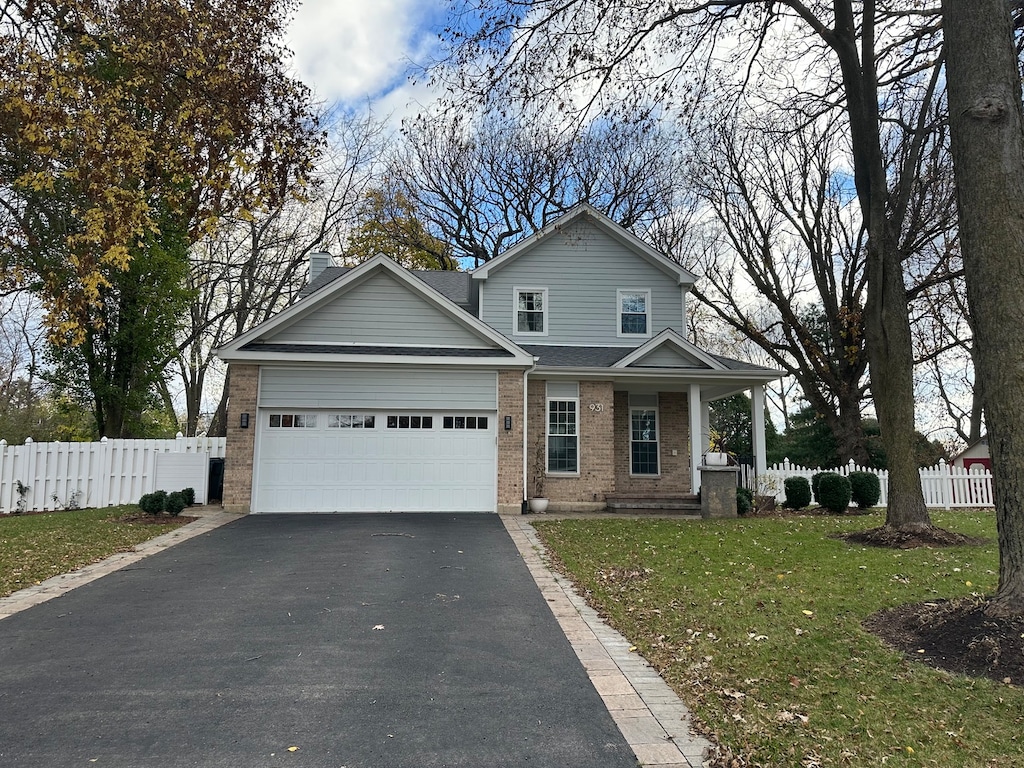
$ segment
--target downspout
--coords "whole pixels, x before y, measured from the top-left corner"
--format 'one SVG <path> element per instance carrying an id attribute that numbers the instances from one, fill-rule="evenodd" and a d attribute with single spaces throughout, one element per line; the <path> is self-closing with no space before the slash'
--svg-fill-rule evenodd
<path id="1" fill-rule="evenodd" d="M 522 417 L 523 421 L 522 456 L 522 494 L 521 511 L 524 515 L 527 511 L 528 499 L 527 487 L 528 475 L 528 380 L 530 373 L 536 370 L 539 357 L 533 357 L 533 362 L 529 369 L 524 370 L 523 380 Z"/>

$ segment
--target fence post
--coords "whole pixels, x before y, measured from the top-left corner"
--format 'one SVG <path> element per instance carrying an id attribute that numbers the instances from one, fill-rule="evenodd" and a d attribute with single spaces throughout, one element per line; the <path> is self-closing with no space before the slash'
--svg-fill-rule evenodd
<path id="1" fill-rule="evenodd" d="M 944 458 L 940 458 L 938 466 L 944 509 L 948 510 L 951 508 L 952 496 L 952 485 L 953 481 L 949 466 L 946 463 Z"/>

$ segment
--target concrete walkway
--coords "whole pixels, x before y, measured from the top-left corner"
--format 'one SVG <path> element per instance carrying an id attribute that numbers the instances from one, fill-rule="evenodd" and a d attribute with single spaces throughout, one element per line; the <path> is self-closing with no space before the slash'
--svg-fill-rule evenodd
<path id="1" fill-rule="evenodd" d="M 544 551 L 528 518 L 509 516 L 501 518 L 504 526 L 597 692 L 641 765 L 651 768 L 702 768 L 711 743 L 691 731 L 688 709 L 642 657 L 629 651 L 628 641 L 606 625 L 575 591 L 569 581 L 549 568 L 544 560 Z M 0 620 L 31 607 L 63 595 L 70 591 L 180 543 L 240 519 L 239 515 L 226 513 L 217 508 L 201 508 L 193 512 L 200 519 L 136 546 L 132 551 L 120 553 L 71 573 L 57 576 L 0 600 Z"/>

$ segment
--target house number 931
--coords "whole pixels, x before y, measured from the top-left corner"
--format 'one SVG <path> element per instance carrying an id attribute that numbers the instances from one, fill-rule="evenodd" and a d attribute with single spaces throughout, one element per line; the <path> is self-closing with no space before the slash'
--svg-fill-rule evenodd
<path id="1" fill-rule="evenodd" d="M 590 403 L 589 406 L 589 410 L 593 412 L 602 412 L 604 408 L 602 403 Z"/>

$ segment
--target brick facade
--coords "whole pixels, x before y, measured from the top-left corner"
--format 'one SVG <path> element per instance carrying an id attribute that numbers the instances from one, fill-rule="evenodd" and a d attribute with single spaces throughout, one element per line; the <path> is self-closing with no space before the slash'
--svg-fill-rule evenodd
<path id="1" fill-rule="evenodd" d="M 255 436 L 257 429 L 257 399 L 259 367 L 253 364 L 231 363 L 229 367 L 229 395 L 227 413 L 226 455 L 225 459 L 223 504 L 226 511 L 249 512 L 251 501 Z M 248 428 L 240 428 L 240 417 L 241 413 L 248 413 L 250 419 Z"/>
<path id="2" fill-rule="evenodd" d="M 500 371 L 498 375 L 497 450 L 497 494 L 498 512 L 502 514 L 520 514 L 523 495 L 523 373 L 519 371 Z M 512 429 L 507 431 L 504 427 L 505 417 L 511 417 Z"/>
<path id="3" fill-rule="evenodd" d="M 579 385 L 578 433 L 579 437 L 579 475 L 570 477 L 545 474 L 543 495 L 551 500 L 550 511 L 583 511 L 603 509 L 606 495 L 615 491 L 613 386 L 611 382 L 581 381 Z M 546 380 L 530 378 L 528 395 L 528 433 L 530 437 L 528 448 L 528 495 L 535 495 L 535 477 L 545 469 L 547 404 L 546 399 Z"/>
<path id="4" fill-rule="evenodd" d="M 659 392 L 658 418 L 660 475 L 656 477 L 635 477 L 630 475 L 630 424 L 628 391 L 615 391 L 615 487 L 618 494 L 658 493 L 663 494 L 689 494 L 691 490 L 689 440 L 688 396 L 684 393 L 674 392 Z"/>

